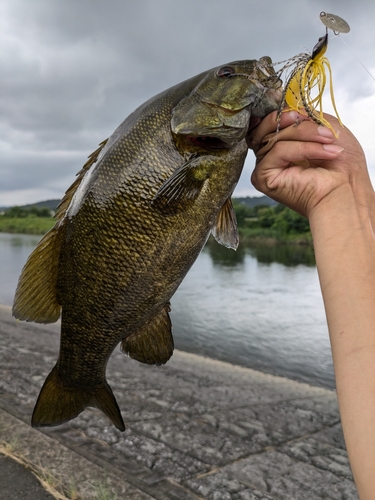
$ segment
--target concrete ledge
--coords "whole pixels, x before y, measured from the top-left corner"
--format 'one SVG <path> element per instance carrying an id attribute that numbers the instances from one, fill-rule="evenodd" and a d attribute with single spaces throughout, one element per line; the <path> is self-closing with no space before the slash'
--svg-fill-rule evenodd
<path id="1" fill-rule="evenodd" d="M 40 431 L 29 427 L 28 422 L 41 385 L 52 367 L 58 353 L 59 325 L 40 325 L 18 322 L 11 317 L 10 308 L 0 305 L 0 375 L 1 439 L 10 439 L 19 431 L 18 441 L 25 453 L 51 470 L 81 485 L 84 498 L 92 498 L 94 479 L 108 481 L 111 489 L 118 492 L 118 498 L 135 499 L 154 498 L 158 499 L 273 500 L 358 499 L 349 466 L 342 436 L 335 392 L 225 363 L 177 351 L 165 367 L 144 366 L 125 357 L 117 350 L 112 357 L 107 370 L 108 380 L 117 398 L 127 429 L 121 434 L 96 409 L 88 409 L 73 421 L 58 427 Z"/>
<path id="2" fill-rule="evenodd" d="M 65 485 L 65 489 L 71 489 L 79 494 L 81 498 L 96 498 L 100 487 L 104 487 L 107 491 L 117 495 L 117 498 L 127 498 L 137 500 L 149 500 L 151 497 L 125 481 L 117 474 L 89 460 L 65 446 L 58 441 L 32 428 L 19 419 L 0 409 L 0 439 L 12 443 L 17 453 L 26 457 L 28 461 L 32 462 L 51 474 L 55 480 Z"/>

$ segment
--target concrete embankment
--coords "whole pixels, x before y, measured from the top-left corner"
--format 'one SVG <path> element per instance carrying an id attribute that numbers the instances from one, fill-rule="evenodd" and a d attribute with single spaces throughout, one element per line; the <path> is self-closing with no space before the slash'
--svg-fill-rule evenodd
<path id="1" fill-rule="evenodd" d="M 59 325 L 39 325 L 17 321 L 11 317 L 10 307 L 0 306 L 0 440 L 14 443 L 16 451 L 64 482 L 83 498 L 95 498 L 102 487 L 117 494 L 117 499 L 136 500 L 157 499 L 191 500 L 195 499 L 230 500 L 358 500 L 343 440 L 335 392 L 178 351 L 164 367 L 153 367 L 142 365 L 126 357 L 116 350 L 108 364 L 107 375 L 122 412 L 126 426 L 125 433 L 118 432 L 99 411 L 89 408 L 73 421 L 55 428 L 36 430 L 29 426 L 30 416 L 41 386 L 57 358 L 59 341 Z"/>

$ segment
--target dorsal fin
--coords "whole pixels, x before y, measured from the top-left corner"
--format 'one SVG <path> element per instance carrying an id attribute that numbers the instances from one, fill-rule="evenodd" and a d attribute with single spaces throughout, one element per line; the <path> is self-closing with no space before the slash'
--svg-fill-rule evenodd
<path id="1" fill-rule="evenodd" d="M 43 237 L 29 257 L 23 269 L 19 279 L 13 305 L 13 315 L 18 319 L 43 323 L 52 323 L 58 320 L 61 308 L 56 295 L 56 285 L 58 273 L 59 257 L 64 230 L 63 218 L 75 192 L 89 168 L 96 162 L 101 151 L 108 139 L 100 144 L 98 149 L 91 154 L 88 160 L 78 174 L 77 178 L 67 191 L 60 204 L 55 215 L 57 221 L 54 227 Z"/>
<path id="2" fill-rule="evenodd" d="M 89 155 L 88 159 L 82 168 L 77 174 L 77 177 L 71 186 L 69 187 L 59 205 L 58 205 L 55 217 L 58 222 L 62 220 L 71 202 L 73 197 L 83 178 L 86 173 L 90 168 L 97 160 L 99 155 L 109 139 L 107 139 L 100 143 L 98 148 L 93 153 Z"/>

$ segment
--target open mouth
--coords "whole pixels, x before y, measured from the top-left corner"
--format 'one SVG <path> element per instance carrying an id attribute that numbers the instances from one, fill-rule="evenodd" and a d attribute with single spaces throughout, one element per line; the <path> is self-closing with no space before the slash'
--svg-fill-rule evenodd
<path id="1" fill-rule="evenodd" d="M 186 139 L 187 142 L 197 147 L 207 149 L 214 150 L 227 149 L 229 145 L 222 140 L 216 137 L 208 136 L 187 136 Z"/>
<path id="2" fill-rule="evenodd" d="M 202 148 L 206 150 L 217 150 L 228 149 L 229 145 L 228 143 L 218 137 L 201 135 L 203 136 L 190 136 L 188 135 L 184 137 L 184 141 L 189 144 L 198 148 Z M 254 117 L 251 117 L 247 134 L 255 128 L 262 121 L 261 117 L 252 116 Z"/>

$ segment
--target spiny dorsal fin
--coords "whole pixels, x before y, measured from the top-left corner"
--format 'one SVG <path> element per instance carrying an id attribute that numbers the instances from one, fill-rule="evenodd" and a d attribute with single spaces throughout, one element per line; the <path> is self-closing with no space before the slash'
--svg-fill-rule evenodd
<path id="1" fill-rule="evenodd" d="M 212 228 L 212 233 L 215 238 L 217 242 L 228 248 L 237 249 L 239 242 L 239 236 L 237 226 L 236 218 L 233 206 L 230 198 L 228 198 L 222 207 L 220 211 L 215 225 L 213 229 Z"/>
<path id="2" fill-rule="evenodd" d="M 55 216 L 57 220 L 55 225 L 42 239 L 29 257 L 22 271 L 18 284 L 13 305 L 13 315 L 20 320 L 31 321 L 41 323 L 53 323 L 59 319 L 61 308 L 56 296 L 56 285 L 58 272 L 59 258 L 62 238 L 64 231 L 62 222 L 66 211 L 76 190 L 88 169 L 97 161 L 98 156 L 106 143 L 108 139 L 100 144 L 98 149 L 90 155 L 88 160 L 78 174 L 77 178 L 67 191 L 59 206 Z"/>
<path id="3" fill-rule="evenodd" d="M 158 314 L 146 323 L 139 331 L 122 341 L 121 350 L 132 358 L 144 363 L 158 365 L 165 364 L 173 354 L 174 344 L 171 329 L 171 321 L 169 316 L 170 306 L 168 302 Z"/>
<path id="4" fill-rule="evenodd" d="M 98 148 L 91 154 L 89 156 L 87 161 L 82 168 L 77 174 L 77 177 L 71 186 L 69 187 L 59 205 L 56 212 L 55 217 L 58 221 L 62 220 L 69 206 L 74 195 L 84 176 L 89 169 L 97 160 L 100 153 L 106 144 L 108 140 L 107 139 L 100 143 Z"/>

